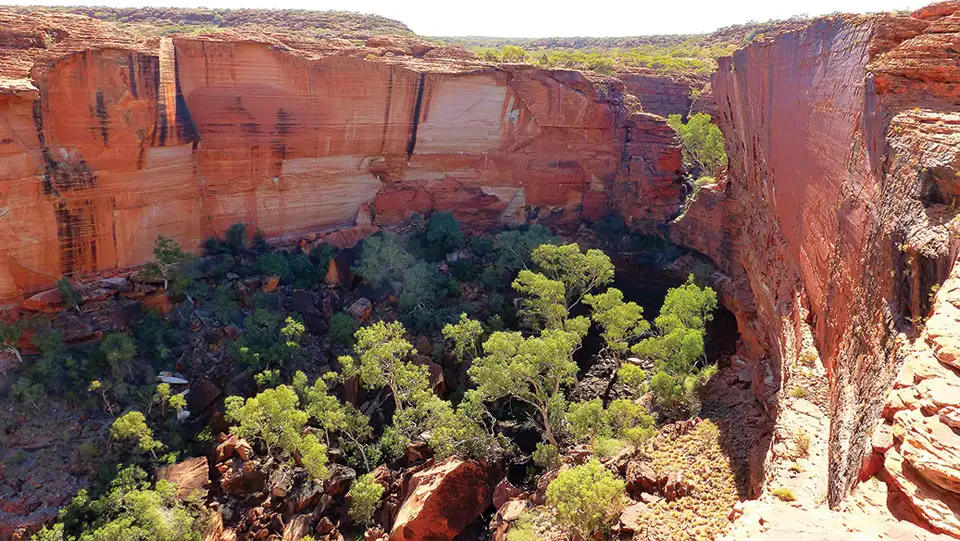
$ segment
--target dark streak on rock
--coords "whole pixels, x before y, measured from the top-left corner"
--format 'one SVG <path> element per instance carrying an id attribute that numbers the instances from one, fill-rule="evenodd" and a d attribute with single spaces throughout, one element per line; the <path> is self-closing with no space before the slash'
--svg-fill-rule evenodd
<path id="1" fill-rule="evenodd" d="M 103 91 L 98 90 L 96 94 L 96 115 L 97 115 L 100 127 L 100 132 L 105 146 L 108 146 L 109 129 L 108 124 L 109 120 L 104 98 Z"/>
<path id="2" fill-rule="evenodd" d="M 417 133 L 425 88 L 425 73 L 421 73 L 417 90 L 409 140 L 407 148 L 408 160 L 411 158 L 416 146 Z"/>

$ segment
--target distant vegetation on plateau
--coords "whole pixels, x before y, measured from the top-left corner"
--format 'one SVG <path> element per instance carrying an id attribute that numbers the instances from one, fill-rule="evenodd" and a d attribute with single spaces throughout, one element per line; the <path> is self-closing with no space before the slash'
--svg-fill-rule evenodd
<path id="1" fill-rule="evenodd" d="M 808 21 L 807 16 L 796 16 L 784 21 L 752 22 L 723 28 L 708 34 L 635 36 L 628 37 L 503 38 L 470 36 L 464 37 L 438 37 L 434 39 L 471 48 L 480 58 L 491 61 L 514 62 L 531 62 L 549 68 L 584 69 L 608 74 L 646 68 L 660 71 L 709 73 L 716 69 L 716 59 L 732 53 L 735 49 L 771 33 L 779 33 L 799 27 Z"/>
<path id="2" fill-rule="evenodd" d="M 404 23 L 378 15 L 341 11 L 288 10 L 263 9 L 224 9 L 163 7 L 117 8 L 98 6 L 24 6 L 20 7 L 8 6 L 14 10 L 24 12 L 75 13 L 110 22 L 150 35 L 168 35 L 180 33 L 212 32 L 229 28 L 254 25 L 267 30 L 292 31 L 320 37 L 333 36 L 360 39 L 375 35 L 392 34 L 414 34 Z"/>

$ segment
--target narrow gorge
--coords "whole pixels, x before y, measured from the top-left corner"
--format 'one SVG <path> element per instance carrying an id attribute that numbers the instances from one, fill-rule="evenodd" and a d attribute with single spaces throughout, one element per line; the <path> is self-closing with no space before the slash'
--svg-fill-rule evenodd
<path id="1" fill-rule="evenodd" d="M 450 213 L 466 230 L 479 234 L 540 224 L 587 247 L 601 246 L 600 225 L 615 217 L 627 233 L 670 255 L 657 271 L 681 284 L 689 273 L 716 292 L 736 352 L 721 359 L 719 381 L 743 392 L 734 399 L 721 387 L 712 403 L 753 408 L 736 445 L 746 488 L 721 539 L 960 539 L 960 265 L 954 265 L 960 251 L 960 2 L 953 0 L 908 13 L 831 16 L 787 24 L 719 59 L 711 78 L 702 74 L 598 73 L 483 60 L 465 48 L 406 36 L 373 36 L 363 41 L 254 30 L 150 36 L 85 16 L 0 9 L 0 307 L 6 321 L 38 316 L 78 318 L 115 296 L 170 306 L 119 287 L 154 259 L 154 242 L 160 235 L 199 255 L 205 241 L 242 222 L 271 246 L 315 256 L 327 244 L 348 253 L 377 232 L 398 231 L 430 213 Z M 494 473 L 466 462 L 447 471 L 386 480 L 446 525 L 405 535 L 398 527 L 380 539 L 455 539 L 477 516 L 459 524 L 435 499 L 473 497 L 475 482 Z M 681 142 L 666 116 L 708 113 L 724 135 L 728 166 L 715 181 L 699 187 L 688 178 Z M 23 539 L 51 517 L 80 486 L 40 504 L 18 495 L 0 503 L 0 539 Z M 517 494 L 480 494 L 495 505 L 490 530 L 499 541 L 518 519 L 510 503 L 527 500 Z M 798 425 L 814 439 L 802 472 L 790 450 Z M 404 502 L 387 500 L 379 513 L 397 524 L 417 522 Z M 77 284 L 84 304 L 73 311 L 57 285 L 65 275 Z M 116 322 L 93 315 L 81 338 L 99 340 Z M 353 281 L 350 264 L 337 266 L 339 255 L 329 261 L 328 284 Z M 0 372 L 15 373 L 21 353 L 0 349 Z M 230 444 L 211 472 L 246 452 L 234 441 Z M 323 302 L 308 300 L 309 309 L 328 331 Z M 771 494 L 790 486 L 800 496 L 793 504 Z M 222 518 L 204 540 L 227 539 Z M 618 247 L 625 261 L 645 249 Z M 619 264 L 618 283 L 631 267 Z M 229 471 L 213 475 L 223 485 Z"/>

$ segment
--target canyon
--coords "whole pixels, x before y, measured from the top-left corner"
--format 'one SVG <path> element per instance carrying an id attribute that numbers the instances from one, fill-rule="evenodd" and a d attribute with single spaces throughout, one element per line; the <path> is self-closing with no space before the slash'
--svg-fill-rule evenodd
<path id="1" fill-rule="evenodd" d="M 838 510 L 873 476 L 894 496 L 888 511 L 936 533 L 960 537 L 960 275 L 956 203 L 960 153 L 960 2 L 952 0 L 906 14 L 831 16 L 757 41 L 720 60 L 711 81 L 636 74 L 613 77 L 520 64 L 488 64 L 461 48 L 405 37 L 372 37 L 365 42 L 234 31 L 202 36 L 145 37 L 81 16 L 0 12 L 0 193 L 0 300 L 27 308 L 62 275 L 92 281 L 150 261 L 153 241 L 160 234 L 198 251 L 202 240 L 244 221 L 279 245 L 339 230 L 356 237 L 438 209 L 450 211 L 467 227 L 479 230 L 538 222 L 569 233 L 611 214 L 621 214 L 631 228 L 695 251 L 711 264 L 709 280 L 736 318 L 741 336 L 737 357 L 746 367 L 752 391 L 774 422 L 789 420 L 793 403 L 785 394 L 803 365 L 820 365 L 826 374 L 825 504 Z M 729 164 L 726 176 L 696 192 L 684 181 L 681 146 L 663 116 L 691 111 L 709 111 L 724 133 Z M 764 472 L 775 472 L 775 442 L 758 442 L 753 453 L 756 495 L 771 486 Z M 703 86 L 695 100 L 686 90 Z"/>

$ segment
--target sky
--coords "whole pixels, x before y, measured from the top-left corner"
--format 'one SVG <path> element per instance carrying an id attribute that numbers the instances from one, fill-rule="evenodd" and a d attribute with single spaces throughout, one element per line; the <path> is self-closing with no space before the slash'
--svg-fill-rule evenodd
<path id="1" fill-rule="evenodd" d="M 444 0 L 283 0 L 274 3 L 252 0 L 2 0 L 3 3 L 46 5 L 81 4 L 120 7 L 160 6 L 230 8 L 274 8 L 322 10 L 333 9 L 378 14 L 404 22 L 417 34 L 431 36 L 553 37 L 564 36 L 626 36 L 708 32 L 721 27 L 752 21 L 764 21 L 804 14 L 814 16 L 838 11 L 856 13 L 917 9 L 933 0 L 807 0 L 800 2 L 777 0 L 726 1 L 720 0 L 607 0 L 599 2 L 588 0 L 486 0 L 480 1 Z"/>

